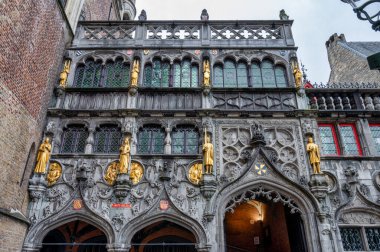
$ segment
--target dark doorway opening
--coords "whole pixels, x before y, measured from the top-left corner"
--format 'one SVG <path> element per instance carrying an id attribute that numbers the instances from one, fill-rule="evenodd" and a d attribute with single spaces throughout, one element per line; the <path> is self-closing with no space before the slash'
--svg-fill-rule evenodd
<path id="1" fill-rule="evenodd" d="M 40 252 L 68 252 L 66 251 L 75 252 L 107 252 L 106 246 L 107 242 L 107 238 L 103 232 L 97 228 L 85 222 L 81 221 L 74 221 L 63 225 L 49 232 L 45 237 L 43 241 L 43 246 Z"/>
<path id="2" fill-rule="evenodd" d="M 195 244 L 196 240 L 194 234 L 181 226 L 171 222 L 167 221 L 161 221 L 150 225 L 142 229 L 135 234 L 132 239 L 132 247 L 130 252 L 196 252 Z"/>
<path id="3" fill-rule="evenodd" d="M 226 244 L 226 252 L 307 252 L 306 240 L 302 218 L 299 213 L 291 213 L 290 209 L 279 202 L 276 203 L 265 199 L 257 199 L 255 200 L 250 200 L 237 206 L 232 214 L 231 212 L 226 213 L 224 221 L 224 229 Z"/>

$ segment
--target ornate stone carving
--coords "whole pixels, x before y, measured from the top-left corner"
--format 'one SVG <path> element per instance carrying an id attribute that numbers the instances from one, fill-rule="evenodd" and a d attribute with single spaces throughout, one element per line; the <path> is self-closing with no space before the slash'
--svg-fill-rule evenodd
<path id="1" fill-rule="evenodd" d="M 371 224 L 380 224 L 380 216 L 373 214 L 374 213 L 363 212 L 355 211 L 357 212 L 352 212 L 344 213 L 340 216 L 339 221 L 339 223 L 344 224 L 358 224 L 362 225 Z"/>

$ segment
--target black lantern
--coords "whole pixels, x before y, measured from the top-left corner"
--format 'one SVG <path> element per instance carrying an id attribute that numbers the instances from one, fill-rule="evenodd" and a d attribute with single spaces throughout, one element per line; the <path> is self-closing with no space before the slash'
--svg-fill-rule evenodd
<path id="1" fill-rule="evenodd" d="M 360 20 L 365 20 L 369 21 L 372 25 L 372 28 L 376 31 L 380 31 L 380 0 L 341 0 L 342 2 L 350 4 Z"/>

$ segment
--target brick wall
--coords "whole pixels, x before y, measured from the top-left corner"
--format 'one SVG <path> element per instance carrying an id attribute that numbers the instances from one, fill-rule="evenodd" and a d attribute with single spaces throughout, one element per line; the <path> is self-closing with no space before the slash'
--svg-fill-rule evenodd
<path id="1" fill-rule="evenodd" d="M 357 83 L 355 82 L 362 83 L 380 83 L 380 72 L 375 70 L 370 70 L 368 64 L 367 59 L 348 49 L 341 45 L 347 42 L 346 41 L 343 34 L 339 36 L 335 33 L 326 44 L 331 71 L 329 81 L 329 83 Z"/>
<path id="2" fill-rule="evenodd" d="M 0 148 L 3 152 L 0 156 L 0 207 L 8 209 L 13 208 L 20 210 L 25 214 L 28 202 L 27 181 L 33 168 L 36 151 L 40 142 L 48 103 L 52 94 L 53 86 L 57 81 L 62 62 L 62 57 L 64 50 L 63 18 L 55 0 L 35 1 L 11 0 L 13 1 L 0 1 L 0 105 Z M 6 217 L 0 214 L 0 251 L 20 251 L 27 226 L 17 220 Z M 29 165 L 27 165 L 29 150 L 34 142 L 36 147 L 29 157 Z M 24 176 L 24 183 L 21 183 Z"/>
<path id="3" fill-rule="evenodd" d="M 110 20 L 116 20 L 115 10 L 115 6 L 112 6 L 111 13 L 110 12 L 110 7 L 111 7 L 112 0 L 101 0 L 103 1 L 95 0 L 85 0 L 84 7 L 85 13 L 85 17 L 86 21 L 108 20 L 109 14 L 109 12 L 110 14 Z"/>

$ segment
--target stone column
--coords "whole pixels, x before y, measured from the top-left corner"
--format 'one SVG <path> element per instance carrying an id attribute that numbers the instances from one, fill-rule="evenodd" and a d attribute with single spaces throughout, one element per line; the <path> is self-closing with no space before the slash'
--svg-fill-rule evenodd
<path id="1" fill-rule="evenodd" d="M 42 245 L 32 244 L 25 243 L 22 248 L 22 252 L 39 252 L 42 247 Z"/>
<path id="2" fill-rule="evenodd" d="M 85 154 L 89 154 L 93 153 L 94 137 L 95 128 L 91 127 L 90 129 L 89 127 L 89 134 L 87 139 L 86 140 Z"/>
<path id="3" fill-rule="evenodd" d="M 171 130 L 170 126 L 169 126 L 165 128 L 166 136 L 164 142 L 165 146 L 164 147 L 164 154 L 171 154 L 172 150 L 171 149 L 171 144 L 172 140 L 171 139 Z"/>
<path id="4" fill-rule="evenodd" d="M 131 247 L 130 245 L 124 244 L 107 244 L 107 251 L 110 252 L 129 252 Z"/>

